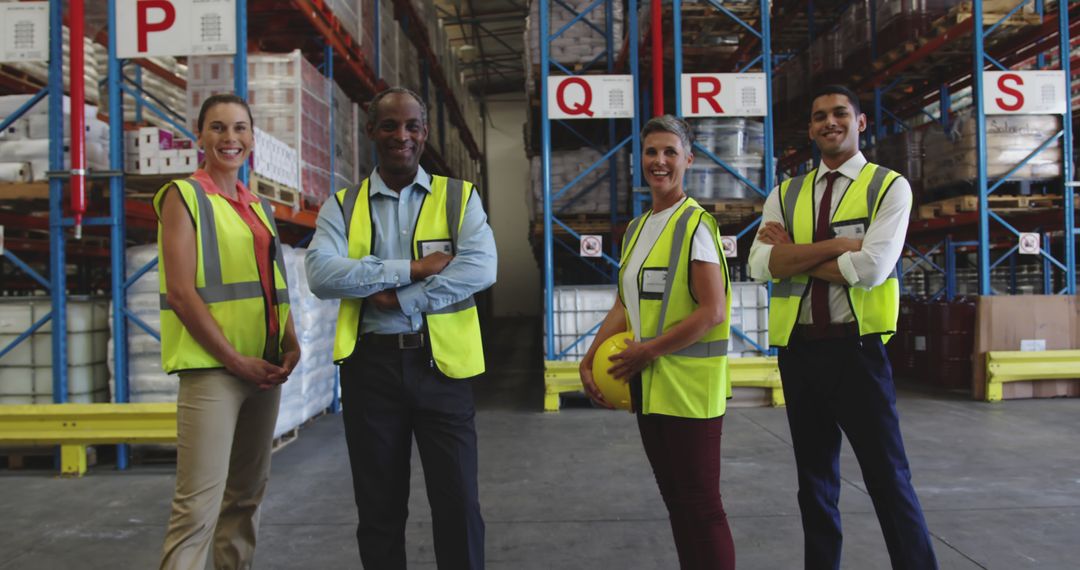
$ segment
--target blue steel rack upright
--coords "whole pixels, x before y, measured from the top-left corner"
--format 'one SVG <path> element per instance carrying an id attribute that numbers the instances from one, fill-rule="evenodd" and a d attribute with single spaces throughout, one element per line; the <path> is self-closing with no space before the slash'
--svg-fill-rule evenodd
<path id="1" fill-rule="evenodd" d="M 1049 242 L 1040 248 L 1040 255 L 1065 272 L 1065 287 L 1059 292 L 1069 295 L 1076 295 L 1075 222 L 1075 210 L 1072 185 L 1073 153 L 1072 111 L 1068 85 L 1070 80 L 1070 49 L 1068 1 L 1058 1 L 1059 50 L 1061 69 L 1065 77 L 1065 110 L 1062 116 L 1062 130 L 1043 143 L 998 181 L 990 186 L 987 174 L 986 116 L 982 94 L 984 89 L 982 73 L 989 64 L 1003 70 L 1009 69 L 985 53 L 985 37 L 999 28 L 1002 22 L 1029 2 L 1033 2 L 1040 15 L 1044 9 L 1042 0 L 1023 0 L 1000 20 L 987 30 L 983 30 L 983 7 L 981 2 L 973 2 L 973 19 L 975 23 L 973 32 L 974 56 L 973 76 L 974 84 L 973 96 L 976 109 L 978 155 L 979 235 L 979 287 L 981 295 L 991 295 L 990 269 L 995 263 L 990 263 L 989 222 L 993 219 L 1019 238 L 1020 232 L 997 214 L 989 211 L 988 196 L 998 189 L 1005 180 L 1057 139 L 1062 138 L 1062 184 L 1065 263 L 1060 262 L 1048 252 Z M 1012 248 L 1002 258 L 1012 255 L 1016 248 Z"/>
<path id="2" fill-rule="evenodd" d="M 766 79 L 766 107 L 769 111 L 764 115 L 763 188 L 752 182 L 699 143 L 694 142 L 694 150 L 721 167 L 760 196 L 764 200 L 773 189 L 775 177 L 773 120 L 772 113 L 773 102 L 772 89 L 772 57 L 769 0 L 758 0 L 761 30 L 753 27 L 716 0 L 707 0 L 710 5 L 754 36 L 761 44 L 761 54 L 744 64 L 737 72 L 743 73 L 760 64 Z M 676 115 L 682 117 L 683 113 L 681 96 L 683 68 L 682 21 L 682 0 L 672 0 L 673 7 L 674 93 Z M 766 354 L 771 353 L 768 346 L 763 347 L 744 333 L 739 326 L 731 325 L 731 332 L 751 345 L 759 352 Z M 737 240 L 756 229 L 763 219 L 759 215 L 736 235 Z"/>
<path id="3" fill-rule="evenodd" d="M 615 171 L 615 154 L 629 143 L 633 149 L 631 158 L 633 187 L 638 188 L 642 182 L 637 162 L 640 151 L 640 120 L 636 112 L 631 121 L 631 133 L 620 142 L 614 142 L 614 119 L 609 119 L 609 149 L 603 156 L 553 196 L 551 187 L 550 166 L 552 143 L 551 126 L 548 112 L 547 83 L 553 65 L 566 75 L 576 75 L 570 69 L 550 58 L 550 44 L 574 25 L 588 25 L 597 29 L 583 18 L 603 4 L 606 16 L 605 24 L 606 52 L 597 58 L 606 55 L 608 73 L 614 70 L 616 40 L 613 36 L 612 9 L 616 0 L 595 0 L 579 13 L 560 0 L 539 0 L 540 81 L 536 88 L 540 97 L 541 126 L 541 178 L 543 187 L 544 249 L 543 255 L 546 340 L 545 347 L 545 360 L 558 360 L 561 355 L 556 352 L 554 320 L 554 293 L 553 224 L 558 224 L 575 239 L 581 239 L 580 235 L 556 216 L 552 208 L 553 200 L 562 195 L 605 161 L 609 161 L 611 172 Z M 629 66 L 634 88 L 635 107 L 639 103 L 637 37 L 638 31 L 637 0 L 628 0 L 625 32 L 631 40 L 629 44 Z M 555 33 L 551 33 L 549 17 L 553 3 L 574 13 L 574 18 Z M 602 254 L 603 259 L 613 267 L 618 267 L 618 260 L 608 254 Z M 617 191 L 614 174 L 610 178 L 613 205 Z M 584 138 L 571 127 L 559 121 L 579 139 Z M 577 339 L 571 346 L 575 346 L 595 330 Z M 611 212 L 613 229 L 617 210 Z M 612 255 L 617 246 L 612 244 Z"/>

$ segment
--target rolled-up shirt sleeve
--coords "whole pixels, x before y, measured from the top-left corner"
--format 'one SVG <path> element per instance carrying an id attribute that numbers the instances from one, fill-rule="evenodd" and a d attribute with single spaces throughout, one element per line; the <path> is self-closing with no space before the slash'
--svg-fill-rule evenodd
<path id="1" fill-rule="evenodd" d="M 759 281 L 770 281 L 772 277 L 769 266 L 773 245 L 761 243 L 756 232 L 750 251 L 748 259 L 748 268 L 752 279 Z M 779 201 L 779 193 L 775 188 L 766 199 L 763 209 L 761 224 L 763 225 L 769 222 L 774 222 L 785 225 Z"/>
<path id="2" fill-rule="evenodd" d="M 407 315 L 435 311 L 466 299 L 494 284 L 497 270 L 497 257 L 495 241 L 477 191 L 473 191 L 467 204 L 454 258 L 441 272 L 404 287 L 397 289 L 397 297 L 403 313 Z"/>
<path id="3" fill-rule="evenodd" d="M 844 253 L 836 259 L 841 273 L 851 286 L 867 289 L 880 285 L 886 280 L 895 268 L 904 246 L 912 202 L 912 192 L 909 182 L 902 177 L 895 180 L 883 196 L 876 217 L 866 230 L 860 251 Z"/>
<path id="4" fill-rule="evenodd" d="M 348 256 L 348 243 L 345 232 L 345 221 L 340 207 L 335 199 L 329 199 L 323 205 L 317 218 L 315 234 L 305 256 L 305 267 L 310 288 L 315 295 L 321 299 L 340 298 L 362 298 L 388 288 L 396 288 L 410 284 L 410 260 L 386 260 L 370 255 L 360 259 L 353 259 Z"/>

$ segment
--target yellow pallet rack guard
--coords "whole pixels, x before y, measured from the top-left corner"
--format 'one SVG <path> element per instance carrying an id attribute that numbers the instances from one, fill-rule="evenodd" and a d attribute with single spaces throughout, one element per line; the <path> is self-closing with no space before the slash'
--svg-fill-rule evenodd
<path id="1" fill-rule="evenodd" d="M 1050 350 L 1046 351 L 987 351 L 986 394 L 986 402 L 1000 402 L 1003 398 L 1003 384 L 1007 382 L 1068 379 L 1080 379 L 1080 350 Z"/>
<path id="2" fill-rule="evenodd" d="M 175 403 L 69 404 L 0 405 L 0 445 L 52 446 L 59 445 L 61 449 L 61 473 L 70 476 L 81 476 L 87 471 L 86 446 L 96 444 L 175 443 L 177 436 L 177 407 Z"/>
<path id="3" fill-rule="evenodd" d="M 746 358 L 729 358 L 729 377 L 733 387 L 744 387 L 763 388 L 770 391 L 772 406 L 781 406 L 785 404 L 777 361 L 776 357 L 750 357 Z M 548 412 L 558 412 L 560 407 L 560 394 L 568 392 L 580 392 L 582 389 L 578 370 L 579 362 L 573 361 L 545 361 L 545 387 L 544 410 Z"/>

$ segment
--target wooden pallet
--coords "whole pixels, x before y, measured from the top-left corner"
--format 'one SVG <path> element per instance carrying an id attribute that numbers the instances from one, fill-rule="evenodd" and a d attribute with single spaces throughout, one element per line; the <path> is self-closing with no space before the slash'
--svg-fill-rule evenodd
<path id="1" fill-rule="evenodd" d="M 57 456 L 57 446 L 35 446 L 33 447 L 20 447 L 0 448 L 0 461 L 8 470 L 41 469 L 53 469 Z M 87 446 L 87 466 L 93 466 L 97 464 L 97 455 L 96 448 L 92 446 Z"/>
<path id="2" fill-rule="evenodd" d="M 1018 5 L 1015 0 L 981 0 L 983 7 L 983 26 L 989 26 L 994 25 Z M 1034 2 L 1030 2 L 1019 11 L 1001 23 L 1001 27 L 1022 27 L 1038 25 L 1042 24 L 1042 17 L 1034 11 Z M 972 2 L 965 2 L 952 8 L 944 18 L 948 25 L 958 24 L 974 16 Z"/>
<path id="3" fill-rule="evenodd" d="M 249 187 L 252 192 L 259 196 L 264 197 L 272 201 L 284 204 L 293 207 L 298 207 L 300 200 L 300 192 L 283 184 L 269 180 L 263 177 L 256 175 L 251 175 Z"/>
<path id="4" fill-rule="evenodd" d="M 1007 195 L 991 195 L 986 198 L 991 210 L 998 212 L 1011 213 L 1056 208 L 1062 204 L 1062 197 L 1058 195 L 1013 196 Z M 964 212 L 977 212 L 979 207 L 979 197 L 972 195 L 964 195 L 928 203 L 918 206 L 918 219 L 928 219 L 951 216 Z"/>
<path id="5" fill-rule="evenodd" d="M 763 207 L 763 202 L 759 200 L 749 199 L 747 200 L 741 200 L 699 201 L 699 204 L 707 211 L 713 214 L 717 221 L 720 225 L 735 224 L 739 223 L 751 218 L 761 215 Z"/>

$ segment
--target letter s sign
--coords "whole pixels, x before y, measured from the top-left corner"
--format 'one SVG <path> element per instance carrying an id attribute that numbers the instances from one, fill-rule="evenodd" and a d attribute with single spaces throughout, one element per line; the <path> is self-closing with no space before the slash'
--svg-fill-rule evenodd
<path id="1" fill-rule="evenodd" d="M 1003 94 L 1013 98 L 1013 102 L 1008 102 L 1002 97 L 998 97 L 994 99 L 995 104 L 1003 111 L 1012 112 L 1020 110 L 1024 105 L 1025 100 L 1022 92 L 1014 87 L 1011 86 L 1007 83 L 1013 83 L 1018 86 L 1024 85 L 1023 78 L 1014 73 L 1006 73 L 997 78 L 997 87 Z"/>
<path id="2" fill-rule="evenodd" d="M 986 115 L 1019 114 L 1062 114 L 1066 112 L 1070 101 L 1068 83 L 1065 73 L 1060 70 L 1025 70 L 1021 71 L 983 71 L 982 76 L 982 99 Z"/>

